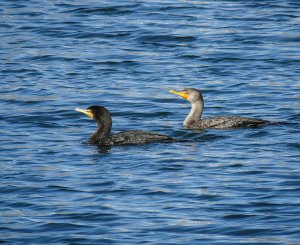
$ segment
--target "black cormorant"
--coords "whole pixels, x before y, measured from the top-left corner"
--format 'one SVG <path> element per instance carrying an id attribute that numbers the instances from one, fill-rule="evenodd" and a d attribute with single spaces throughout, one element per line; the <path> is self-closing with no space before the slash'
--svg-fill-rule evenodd
<path id="1" fill-rule="evenodd" d="M 152 132 L 137 130 L 131 130 L 122 132 L 115 134 L 110 134 L 112 126 L 112 119 L 109 111 L 105 107 L 99 106 L 92 106 L 86 109 L 75 108 L 75 110 L 84 114 L 93 119 L 97 122 L 98 126 L 98 130 L 89 137 L 88 143 L 95 144 L 99 146 L 127 145 L 136 144 L 143 144 L 153 142 L 171 142 L 176 140 L 171 137 L 165 135 Z"/>

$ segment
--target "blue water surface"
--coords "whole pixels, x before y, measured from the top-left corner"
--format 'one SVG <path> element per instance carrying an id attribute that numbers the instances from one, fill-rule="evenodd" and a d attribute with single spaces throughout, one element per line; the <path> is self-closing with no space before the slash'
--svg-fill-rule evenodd
<path id="1" fill-rule="evenodd" d="M 250 1 L 190 1 L 170 0 L 158 1 L 142 0 L 138 1 L 22 0 L 1 0 L 0 5 L 0 68 L 0 155 L 1 159 L 0 198 L 0 243 L 9 244 L 300 244 L 300 57 L 300 2 L 296 0 Z M 73 110 L 77 107 L 85 108 L 92 105 L 101 105 L 109 108 L 113 117 L 113 132 L 131 129 L 147 130 L 166 134 L 187 141 L 168 144 L 155 143 L 146 145 L 114 147 L 103 153 L 97 147 L 86 143 L 88 137 L 96 128 L 95 122 Z M 171 89 L 179 89 L 193 87 L 202 89 L 205 102 L 204 117 L 231 114 L 265 119 L 285 123 L 250 129 L 192 131 L 181 126 L 190 106 L 188 102 L 167 92 Z"/>

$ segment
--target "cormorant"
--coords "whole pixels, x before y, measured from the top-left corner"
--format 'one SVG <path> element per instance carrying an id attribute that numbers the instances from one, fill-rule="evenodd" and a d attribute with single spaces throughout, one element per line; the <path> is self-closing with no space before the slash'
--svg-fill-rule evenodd
<path id="1" fill-rule="evenodd" d="M 122 132 L 115 134 L 110 134 L 112 126 L 112 119 L 109 111 L 105 107 L 99 106 L 91 106 L 90 108 L 84 109 L 77 108 L 74 110 L 83 113 L 97 122 L 98 126 L 98 130 L 89 137 L 88 143 L 93 144 L 100 146 L 126 145 L 139 144 L 143 144 L 153 142 L 170 142 L 175 141 L 175 139 L 166 135 L 161 134 L 157 134 L 153 132 L 144 131 L 140 130 L 131 130 Z"/>
<path id="2" fill-rule="evenodd" d="M 203 119 L 201 119 L 204 107 L 204 102 L 203 97 L 199 89 L 191 88 L 186 88 L 181 91 L 170 90 L 169 92 L 178 95 L 187 100 L 191 103 L 192 107 L 190 112 L 184 121 L 183 124 L 186 128 L 199 129 L 213 128 L 220 129 L 234 128 L 245 127 L 255 127 L 272 123 L 269 121 L 265 120 L 246 117 L 234 116 L 220 116 Z"/>

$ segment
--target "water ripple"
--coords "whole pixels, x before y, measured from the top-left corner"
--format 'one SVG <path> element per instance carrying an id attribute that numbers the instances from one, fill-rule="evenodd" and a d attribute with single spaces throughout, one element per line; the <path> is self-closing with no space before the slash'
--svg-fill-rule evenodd
<path id="1" fill-rule="evenodd" d="M 1 46 L 0 134 L 1 174 L 0 183 L 1 199 L 0 243 L 17 244 L 159 244 L 298 244 L 300 239 L 299 218 L 300 207 L 299 100 L 300 85 L 299 80 L 299 1 L 247 1 L 137 1 L 43 1 L 5 0 L 0 2 L 2 19 L 0 34 Z M 138 129 L 164 133 L 183 140 L 172 144 L 153 144 L 137 146 L 126 146 L 101 149 L 86 143 L 88 136 L 96 129 L 96 123 L 73 110 L 77 107 L 86 107 L 96 104 L 109 108 L 113 117 L 113 132 L 131 129 Z M 283 123 L 261 128 L 237 130 L 188 130 L 183 128 L 182 123 L 190 108 L 189 103 L 168 93 L 169 89 L 181 89 L 185 87 L 196 87 L 202 89 L 205 102 L 204 117 L 225 114 L 235 114 L 266 119 Z"/>

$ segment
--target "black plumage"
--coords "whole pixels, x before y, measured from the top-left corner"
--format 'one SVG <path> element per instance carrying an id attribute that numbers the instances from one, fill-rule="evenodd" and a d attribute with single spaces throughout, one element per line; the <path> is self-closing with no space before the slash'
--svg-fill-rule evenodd
<path id="1" fill-rule="evenodd" d="M 96 121 L 98 125 L 97 131 L 91 135 L 88 141 L 89 143 L 98 145 L 99 146 L 127 145 L 144 144 L 154 142 L 170 142 L 175 141 L 175 139 L 166 135 L 146 131 L 138 130 L 131 130 L 118 133 L 114 134 L 110 134 L 112 127 L 112 119 L 109 111 L 105 107 L 99 106 L 92 106 L 86 109 L 81 109 L 77 108 L 74 110 L 81 112 L 85 114 Z"/>

